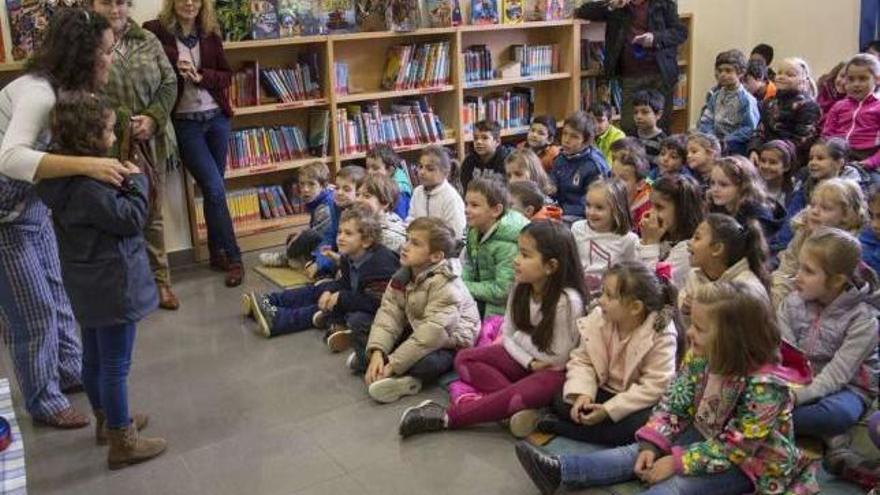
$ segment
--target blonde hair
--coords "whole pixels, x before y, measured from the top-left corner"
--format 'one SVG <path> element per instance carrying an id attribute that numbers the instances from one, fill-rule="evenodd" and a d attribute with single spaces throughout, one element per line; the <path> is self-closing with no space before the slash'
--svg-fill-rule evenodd
<path id="1" fill-rule="evenodd" d="M 776 316 L 766 295 L 753 286 L 740 282 L 719 281 L 711 284 L 702 284 L 694 291 L 693 299 L 696 304 L 705 305 L 711 321 L 709 330 L 710 334 L 705 350 L 710 372 L 728 376 L 745 376 L 768 364 L 776 364 L 779 360 L 778 348 L 781 342 L 781 335 L 777 322 Z"/>
<path id="2" fill-rule="evenodd" d="M 721 144 L 717 137 L 711 134 L 695 131 L 691 131 L 687 136 L 687 143 L 689 144 L 692 142 L 706 150 L 713 152 L 716 157 L 721 154 Z"/>
<path id="3" fill-rule="evenodd" d="M 633 229 L 633 223 L 629 205 L 629 196 L 625 185 L 620 179 L 612 178 L 595 180 L 588 188 L 588 192 L 598 188 L 605 191 L 606 197 L 609 203 L 612 219 L 614 223 L 613 232 L 619 235 L 625 235 Z"/>
<path id="4" fill-rule="evenodd" d="M 805 242 L 801 252 L 809 252 L 825 273 L 828 278 L 836 276 L 844 276 L 847 282 L 856 283 L 857 277 L 856 272 L 861 262 L 862 252 L 860 242 L 851 234 L 843 230 L 831 227 L 822 227 L 815 230 Z"/>
<path id="5" fill-rule="evenodd" d="M 319 161 L 314 161 L 303 166 L 299 171 L 298 176 L 299 180 L 313 180 L 319 183 L 323 188 L 328 182 L 330 173 L 327 164 Z"/>
<path id="6" fill-rule="evenodd" d="M 216 34 L 222 38 L 223 35 L 214 10 L 214 0 L 201 0 L 201 5 L 197 19 L 197 24 L 202 36 L 211 33 Z M 164 0 L 158 18 L 160 22 L 166 29 L 172 33 L 178 31 L 180 26 L 175 11 L 175 2 L 178 0 Z"/>
<path id="7" fill-rule="evenodd" d="M 535 152 L 528 148 L 513 150 L 505 159 L 505 165 L 513 164 L 525 170 L 531 181 L 535 183 L 544 194 L 549 195 L 555 193 L 555 188 L 543 168 L 540 159 Z"/>
<path id="8" fill-rule="evenodd" d="M 812 76 L 810 68 L 806 61 L 804 59 L 797 57 L 784 58 L 780 67 L 785 64 L 790 65 L 798 69 L 801 75 L 798 87 L 799 91 L 813 98 L 817 97 L 818 91 L 817 84 Z"/>
<path id="9" fill-rule="evenodd" d="M 837 178 L 832 178 L 821 182 L 812 193 L 811 200 L 816 198 L 820 195 L 827 194 L 832 196 L 832 201 L 842 208 L 845 213 L 844 224 L 839 227 L 850 232 L 859 232 L 867 220 L 867 215 L 865 202 L 863 194 L 859 185 L 852 181 L 847 179 Z"/>

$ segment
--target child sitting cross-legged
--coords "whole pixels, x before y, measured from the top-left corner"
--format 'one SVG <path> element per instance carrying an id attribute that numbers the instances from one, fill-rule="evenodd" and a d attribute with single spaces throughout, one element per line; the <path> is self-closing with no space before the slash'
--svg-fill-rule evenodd
<path id="1" fill-rule="evenodd" d="M 516 453 L 525 471 L 543 494 L 553 494 L 561 487 L 568 489 L 604 486 L 635 479 L 646 483 L 644 494 L 739 495 L 746 493 L 771 494 L 818 494 L 814 465 L 794 443 L 792 419 L 793 398 L 790 385 L 801 382 L 799 375 L 779 363 L 780 332 L 767 298 L 753 287 L 735 281 L 703 285 L 695 292 L 691 326 L 687 333 L 690 347 L 676 375 L 645 425 L 636 432 L 636 442 L 621 447 L 584 454 L 552 455 L 524 440 L 516 444 Z"/>
<path id="2" fill-rule="evenodd" d="M 640 233 L 639 226 L 643 217 L 652 207 L 650 197 L 652 189 L 646 177 L 649 172 L 649 164 L 644 154 L 637 151 L 620 150 L 615 152 L 615 159 L 612 165 L 612 176 L 624 184 L 628 195 L 629 210 L 636 233 Z M 622 142 L 629 138 L 618 141 L 618 143 Z"/>
<path id="3" fill-rule="evenodd" d="M 364 205 L 353 205 L 342 213 L 336 242 L 340 253 L 340 279 L 263 295 L 252 293 L 243 295 L 242 308 L 244 315 L 252 315 L 257 321 L 260 334 L 269 337 L 303 331 L 313 327 L 323 328 L 332 323 L 343 323 L 349 329 L 329 336 L 328 345 L 333 349 L 344 349 L 349 332 L 365 331 L 371 324 L 383 293 L 388 282 L 399 266 L 398 256 L 380 243 L 382 224 L 381 217 Z"/>
<path id="4" fill-rule="evenodd" d="M 476 304 L 461 280 L 454 272 L 450 259 L 455 257 L 461 246 L 452 229 L 436 218 L 422 217 L 411 222 L 407 230 L 407 240 L 401 250 L 401 268 L 393 277 L 383 296 L 381 305 L 368 333 L 358 332 L 353 335 L 354 352 L 348 361 L 351 370 L 363 372 L 369 395 L 378 402 L 385 403 L 394 402 L 403 396 L 417 393 L 424 384 L 433 382 L 443 374 L 451 370 L 456 350 L 470 347 L 474 344 L 480 325 Z"/>

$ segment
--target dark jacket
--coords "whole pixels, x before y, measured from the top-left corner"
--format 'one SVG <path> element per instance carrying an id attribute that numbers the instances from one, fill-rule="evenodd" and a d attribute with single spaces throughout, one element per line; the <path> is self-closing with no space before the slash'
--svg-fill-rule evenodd
<path id="1" fill-rule="evenodd" d="M 553 168 L 550 173 L 550 177 L 556 188 L 553 198 L 563 210 L 563 215 L 584 218 L 585 214 L 585 195 L 588 187 L 595 179 L 608 175 L 604 171 L 609 170 L 604 158 L 600 151 L 594 146 L 589 146 L 578 154 L 569 156 L 564 153 L 560 153 L 555 160 Z"/>
<path id="2" fill-rule="evenodd" d="M 677 47 L 685 42 L 688 36 L 686 27 L 681 23 L 676 2 L 672 0 L 647 0 L 650 2 L 648 10 L 648 24 L 650 32 L 654 35 L 654 51 L 658 68 L 664 80 L 669 87 L 673 87 L 679 79 L 679 71 L 677 59 Z M 631 18 L 628 8 L 608 10 L 608 0 L 594 2 L 586 2 L 577 9 L 576 17 L 589 20 L 606 22 L 605 37 L 605 75 L 610 78 L 618 77 L 620 60 L 629 34 Z"/>
<path id="3" fill-rule="evenodd" d="M 506 181 L 506 173 L 504 163 L 506 158 L 510 153 L 511 149 L 505 145 L 499 144 L 492 158 L 488 163 L 484 163 L 478 155 L 473 152 L 467 155 L 462 164 L 461 171 L 461 181 L 463 193 L 466 193 L 469 182 L 475 178 L 493 178 Z"/>
<path id="4" fill-rule="evenodd" d="M 749 144 L 749 151 L 759 151 L 763 144 L 772 140 L 781 139 L 790 141 L 797 149 L 799 162 L 795 167 L 803 166 L 808 155 L 810 147 L 819 133 L 818 122 L 822 113 L 818 104 L 812 97 L 797 91 L 779 91 L 775 97 L 759 103 L 760 120 Z"/>
<path id="5" fill-rule="evenodd" d="M 766 240 L 773 238 L 782 227 L 786 219 L 786 210 L 781 204 L 773 200 L 770 206 L 762 205 L 752 202 L 747 202 L 741 205 L 737 213 L 734 217 L 740 224 L 745 226 L 748 221 L 757 220 L 762 230 Z M 713 205 L 712 212 L 719 213 L 726 213 L 726 210 Z"/>
<path id="6" fill-rule="evenodd" d="M 870 225 L 861 232 L 859 239 L 862 249 L 862 260 L 876 272 L 880 274 L 880 239 L 872 227 Z"/>
<path id="7" fill-rule="evenodd" d="M 82 176 L 41 181 L 37 186 L 37 194 L 53 212 L 52 216 L 58 244 L 64 284 L 77 320 L 82 327 L 99 327 L 136 322 L 156 308 L 158 304 L 156 285 L 149 265 L 143 233 L 148 214 L 148 182 L 146 176 L 140 174 L 131 176 L 120 189 Z"/>
<path id="8" fill-rule="evenodd" d="M 380 305 L 382 297 L 389 282 L 400 266 L 398 256 L 394 252 L 382 245 L 377 243 L 368 249 L 359 270 L 356 289 L 351 290 L 352 270 L 352 263 L 350 257 L 343 255 L 340 261 L 340 278 L 321 285 L 323 291 L 339 292 L 337 303 L 333 310 L 333 314 L 341 316 L 353 312 L 363 312 L 375 314 Z"/>
<path id="9" fill-rule="evenodd" d="M 199 50 L 201 62 L 200 74 L 202 79 L 198 86 L 208 91 L 227 117 L 232 117 L 233 111 L 229 100 L 228 91 L 233 73 L 226 59 L 222 44 L 222 38 L 216 33 L 202 34 L 199 43 Z M 152 20 L 143 24 L 144 28 L 152 32 L 159 39 L 168 58 L 177 73 L 178 90 L 176 106 L 184 90 L 184 80 L 177 69 L 177 64 L 179 55 L 175 35 L 169 31 L 157 20 Z"/>

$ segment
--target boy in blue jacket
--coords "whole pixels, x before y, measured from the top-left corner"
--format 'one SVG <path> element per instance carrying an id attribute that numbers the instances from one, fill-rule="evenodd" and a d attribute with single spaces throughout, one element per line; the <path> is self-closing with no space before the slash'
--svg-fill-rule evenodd
<path id="1" fill-rule="evenodd" d="M 336 272 L 339 255 L 337 251 L 336 240 L 341 214 L 346 209 L 355 203 L 357 190 L 367 174 L 362 167 L 354 165 L 348 165 L 341 168 L 336 175 L 336 186 L 334 196 L 334 204 L 330 211 L 330 228 L 326 230 L 318 247 L 312 252 L 314 260 L 305 264 L 305 271 L 312 281 L 334 276 Z"/>
<path id="2" fill-rule="evenodd" d="M 363 328 L 368 329 L 379 307 L 383 293 L 390 279 L 399 267 L 398 256 L 380 243 L 382 228 L 382 218 L 366 206 L 354 204 L 342 213 L 337 238 L 337 244 L 340 254 L 340 277 L 336 280 L 263 295 L 252 293 L 243 295 L 242 309 L 245 316 L 252 316 L 257 320 L 260 333 L 267 338 L 285 334 L 298 332 L 311 328 L 325 328 L 330 324 L 345 324 L 349 330 L 342 330 L 344 335 L 350 335 L 350 330 Z M 343 350 L 348 346 L 339 344 L 335 351 Z M 349 339 L 337 339 L 343 343 Z"/>
<path id="3" fill-rule="evenodd" d="M 737 154 L 746 156 L 749 141 L 760 119 L 757 101 L 741 83 L 741 79 L 746 69 L 746 57 L 740 50 L 729 50 L 717 54 L 715 62 L 715 74 L 718 86 L 709 91 L 698 125 L 698 131 L 715 135 L 724 145 L 723 151 L 725 155 Z"/>
<path id="4" fill-rule="evenodd" d="M 599 177 L 609 177 L 610 169 L 601 152 L 593 145 L 595 136 L 595 119 L 585 111 L 578 111 L 565 120 L 561 140 L 562 150 L 555 160 L 550 176 L 556 188 L 553 198 L 563 210 L 563 220 L 570 224 L 584 218 L 586 192 L 589 184 Z"/>

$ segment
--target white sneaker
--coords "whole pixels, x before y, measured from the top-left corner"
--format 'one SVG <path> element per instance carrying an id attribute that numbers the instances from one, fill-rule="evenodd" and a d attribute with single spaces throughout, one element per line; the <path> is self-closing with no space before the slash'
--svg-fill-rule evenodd
<path id="1" fill-rule="evenodd" d="M 241 313 L 241 317 L 253 317 L 253 301 L 254 293 L 246 292 L 241 295 L 240 305 Z"/>
<path id="2" fill-rule="evenodd" d="M 524 409 L 513 414 L 509 419 L 509 426 L 511 434 L 517 438 L 525 438 L 536 430 L 539 417 L 538 411 L 535 409 Z"/>
<path id="3" fill-rule="evenodd" d="M 261 253 L 259 256 L 259 260 L 262 265 L 268 267 L 288 267 L 288 260 L 286 254 L 283 252 L 270 252 L 268 253 Z"/>
<path id="4" fill-rule="evenodd" d="M 355 352 L 351 352 L 351 353 L 346 360 L 345 364 L 348 369 L 353 372 L 357 371 L 356 366 L 356 364 L 357 356 Z"/>
<path id="5" fill-rule="evenodd" d="M 395 402 L 402 397 L 410 395 L 415 395 L 421 391 L 422 384 L 420 380 L 410 376 L 402 376 L 385 378 L 374 382 L 369 386 L 368 391 L 371 398 L 380 403 L 390 403 Z"/>

